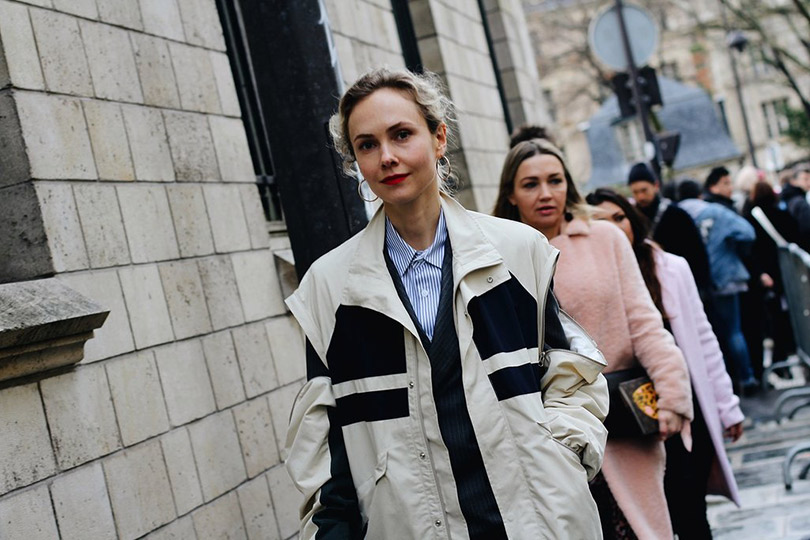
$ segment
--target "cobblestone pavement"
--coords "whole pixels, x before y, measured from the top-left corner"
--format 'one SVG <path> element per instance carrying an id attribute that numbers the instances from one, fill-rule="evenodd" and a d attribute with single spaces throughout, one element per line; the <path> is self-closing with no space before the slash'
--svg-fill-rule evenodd
<path id="1" fill-rule="evenodd" d="M 791 491 L 786 490 L 783 481 L 782 469 L 784 458 L 791 447 L 802 442 L 810 444 L 810 408 L 803 409 L 791 420 L 776 421 L 772 418 L 774 402 L 783 390 L 773 390 L 752 398 L 744 398 L 742 405 L 747 417 L 745 433 L 741 439 L 733 444 L 727 444 L 727 449 L 740 490 L 742 507 L 738 508 L 723 497 L 709 496 L 708 516 L 716 540 L 776 539 L 785 540 L 810 540 L 810 479 L 802 480 L 797 479 L 800 470 L 810 462 L 810 452 L 799 455 L 792 467 L 793 486 Z"/>

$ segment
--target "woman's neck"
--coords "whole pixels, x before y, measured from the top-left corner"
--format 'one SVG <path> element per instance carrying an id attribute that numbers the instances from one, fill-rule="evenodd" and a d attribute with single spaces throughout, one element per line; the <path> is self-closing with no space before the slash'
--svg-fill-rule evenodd
<path id="1" fill-rule="evenodd" d="M 434 241 L 436 229 L 439 220 L 441 204 L 440 199 L 437 197 L 425 204 L 416 205 L 405 207 L 397 206 L 385 207 L 385 213 L 402 239 L 418 252 L 428 248 Z"/>
<path id="2" fill-rule="evenodd" d="M 559 222 L 548 228 L 539 228 L 538 230 L 549 240 L 557 236 L 561 233 L 562 226 L 562 222 Z"/>

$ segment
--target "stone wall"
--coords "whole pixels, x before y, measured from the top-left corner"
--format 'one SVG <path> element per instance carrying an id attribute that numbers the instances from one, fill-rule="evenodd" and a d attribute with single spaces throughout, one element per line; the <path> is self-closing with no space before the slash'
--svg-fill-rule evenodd
<path id="1" fill-rule="evenodd" d="M 75 368 L 3 383 L 0 392 L 0 534 L 3 540 L 142 538 L 287 538 L 297 534 L 297 496 L 281 463 L 289 409 L 304 374 L 303 341 L 297 325 L 286 315 L 214 0 L 0 0 L 0 223 L 0 282 L 51 276 L 111 311 L 107 321 L 86 346 L 84 360 Z"/>

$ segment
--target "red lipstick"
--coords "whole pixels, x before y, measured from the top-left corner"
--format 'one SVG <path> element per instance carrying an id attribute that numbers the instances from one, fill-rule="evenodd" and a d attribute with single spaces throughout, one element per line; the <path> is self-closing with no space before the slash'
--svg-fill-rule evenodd
<path id="1" fill-rule="evenodd" d="M 396 185 L 400 183 L 405 180 L 408 175 L 407 173 L 403 174 L 399 174 L 391 175 L 385 178 L 381 181 L 383 184 L 390 185 Z"/>

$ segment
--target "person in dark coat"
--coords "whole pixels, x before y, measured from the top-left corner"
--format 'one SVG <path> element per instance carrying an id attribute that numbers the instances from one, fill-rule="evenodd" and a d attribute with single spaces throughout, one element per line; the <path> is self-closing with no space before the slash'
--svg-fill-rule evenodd
<path id="1" fill-rule="evenodd" d="M 796 243 L 806 251 L 810 251 L 810 206 L 806 198 L 806 193 L 808 189 L 808 178 L 810 178 L 810 170 L 806 164 L 798 167 L 794 170 L 792 175 L 788 177 L 788 184 L 784 186 L 780 194 L 781 201 L 786 209 L 797 222 L 800 237 Z"/>
<path id="2" fill-rule="evenodd" d="M 762 342 L 765 336 L 772 338 L 774 343 L 772 361 L 777 362 L 784 360 L 796 350 L 788 312 L 785 308 L 783 283 L 778 261 L 777 245 L 752 214 L 753 208 L 759 207 L 777 231 L 786 241 L 795 243 L 799 237 L 797 222 L 787 211 L 779 207 L 777 197 L 771 185 L 764 181 L 759 181 L 753 187 L 743 210 L 743 215 L 755 229 L 756 237 L 749 256 L 744 261 L 751 275 L 749 290 L 746 294 L 748 301 L 743 304 L 743 330 L 750 348 L 752 360 L 760 361 L 752 365 L 756 377 L 761 378 L 763 372 L 762 359 Z M 754 350 L 755 344 L 759 344 L 758 354 Z"/>
<path id="3" fill-rule="evenodd" d="M 722 166 L 719 166 L 712 169 L 708 175 L 704 184 L 704 193 L 702 198 L 706 201 L 720 204 L 736 212 L 732 198 L 733 188 L 731 176 L 729 170 Z"/>
<path id="4" fill-rule="evenodd" d="M 690 216 L 673 201 L 661 196 L 659 183 L 647 163 L 637 163 L 631 169 L 627 180 L 638 208 L 651 222 L 651 238 L 666 251 L 685 258 L 689 265 L 702 297 L 705 302 L 708 298 L 707 294 L 711 289 L 711 282 L 708 258 L 705 247 L 698 230 Z"/>

